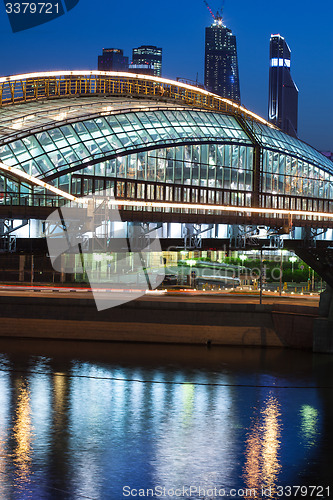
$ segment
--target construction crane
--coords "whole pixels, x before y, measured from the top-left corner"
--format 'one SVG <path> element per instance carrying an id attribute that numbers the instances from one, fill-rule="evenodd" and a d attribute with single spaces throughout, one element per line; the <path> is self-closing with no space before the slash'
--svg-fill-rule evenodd
<path id="1" fill-rule="evenodd" d="M 219 12 L 218 10 L 215 16 L 214 14 L 207 1 L 208 0 L 203 0 L 207 8 L 215 21 L 217 21 L 222 22 L 223 12 L 224 5 L 224 1 L 223 0 L 222 6 Z"/>
<path id="2" fill-rule="evenodd" d="M 204 2 L 207 8 L 214 19 L 216 19 L 216 18 L 207 1 L 205 0 L 204 1 Z"/>

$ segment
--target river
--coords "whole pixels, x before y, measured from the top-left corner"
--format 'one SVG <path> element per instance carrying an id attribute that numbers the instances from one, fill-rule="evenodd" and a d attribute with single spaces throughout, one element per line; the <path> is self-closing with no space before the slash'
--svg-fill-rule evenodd
<path id="1" fill-rule="evenodd" d="M 333 493 L 332 462 L 333 438 L 333 364 L 331 356 L 293 350 L 228 347 L 184 346 L 14 340 L 1 339 L 0 347 L 0 499 L 29 499 L 34 500 L 77 499 L 120 500 L 124 498 L 204 499 L 233 498 L 329 498 Z"/>

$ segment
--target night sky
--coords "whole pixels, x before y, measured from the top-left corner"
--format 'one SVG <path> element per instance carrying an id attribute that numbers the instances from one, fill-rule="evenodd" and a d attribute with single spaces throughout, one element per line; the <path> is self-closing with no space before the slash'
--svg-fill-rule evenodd
<path id="1" fill-rule="evenodd" d="M 131 49 L 142 44 L 158 45 L 163 48 L 163 76 L 174 79 L 178 76 L 189 79 L 203 81 L 205 27 L 211 24 L 212 18 L 202 0 L 183 0 L 176 2 L 162 0 L 114 2 L 109 0 L 80 0 L 79 4 L 67 14 L 44 25 L 13 34 L 3 4 L 0 4 L 0 35 L 1 47 L 0 74 L 7 75 L 39 70 L 84 69 L 97 69 L 97 56 L 102 53 L 102 48 L 115 47 L 124 49 L 124 53 L 131 58 Z M 299 89 L 299 137 L 320 150 L 333 150 L 332 118 L 333 114 L 333 2 L 329 0 L 312 1 L 308 0 L 225 0 L 224 21 L 237 37 L 242 104 L 267 119 L 269 52 L 269 35 L 279 33 L 284 36 L 292 51 L 291 60 L 291 73 Z M 210 4 L 214 13 L 221 5 L 221 1 L 210 0 Z"/>

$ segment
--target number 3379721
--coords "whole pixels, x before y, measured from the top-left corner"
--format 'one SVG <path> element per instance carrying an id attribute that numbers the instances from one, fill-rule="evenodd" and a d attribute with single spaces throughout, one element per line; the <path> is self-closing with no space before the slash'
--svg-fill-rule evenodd
<path id="1" fill-rule="evenodd" d="M 50 3 L 33 3 L 27 2 L 25 3 L 6 3 L 6 13 L 9 14 L 59 14 L 59 3 L 54 4 Z"/>

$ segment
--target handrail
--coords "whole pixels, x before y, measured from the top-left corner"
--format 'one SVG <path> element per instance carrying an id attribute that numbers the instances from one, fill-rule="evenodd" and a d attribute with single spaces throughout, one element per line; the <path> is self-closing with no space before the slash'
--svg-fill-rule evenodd
<path id="1" fill-rule="evenodd" d="M 245 118 L 257 121 L 275 129 L 276 127 L 259 116 L 236 103 L 200 88 L 176 81 L 152 76 L 121 72 L 83 71 L 58 71 L 56 72 L 45 72 L 17 75 L 0 78 L 0 107 L 5 105 L 59 97 L 87 95 L 120 95 L 156 97 L 184 102 L 188 105 L 205 109 L 244 116 Z"/>
<path id="2" fill-rule="evenodd" d="M 19 192 L 15 193 L 11 192 L 1 191 L 0 194 L 0 206 L 17 206 L 34 207 L 38 206 L 42 207 L 49 206 L 56 208 L 66 203 L 69 201 L 60 196 L 54 195 L 49 195 L 45 193 L 40 194 L 32 192 L 28 193 L 21 193 Z"/>

